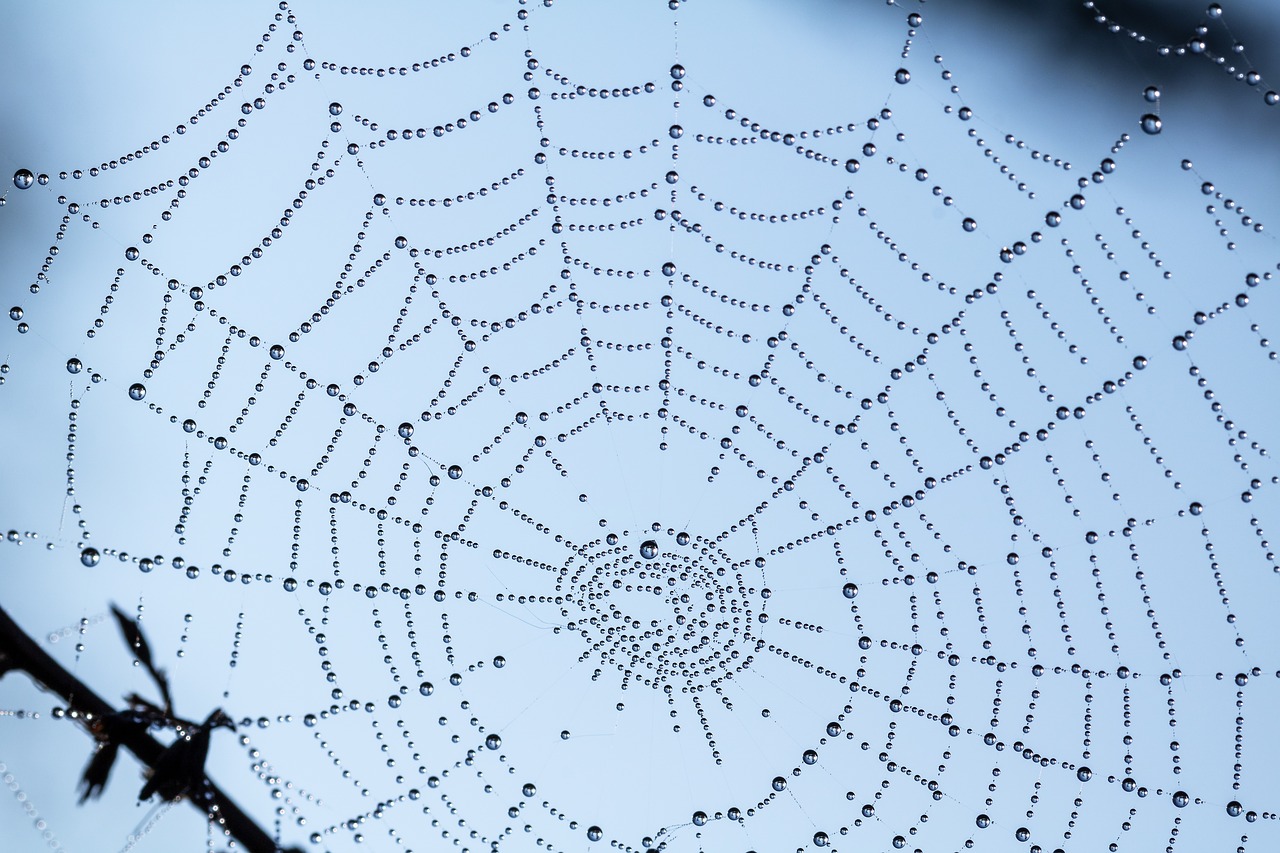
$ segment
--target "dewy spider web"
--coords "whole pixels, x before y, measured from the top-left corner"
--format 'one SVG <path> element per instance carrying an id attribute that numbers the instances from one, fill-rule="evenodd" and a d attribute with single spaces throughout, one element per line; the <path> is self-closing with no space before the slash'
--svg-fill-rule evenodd
<path id="1" fill-rule="evenodd" d="M 103 154 L 115 123 L 21 159 L 4 211 L 12 326 L 4 331 L 4 605 L 71 670 L 109 698 L 150 688 L 103 617 L 112 599 L 142 620 L 186 718 L 225 706 L 240 728 L 214 734 L 208 772 L 285 845 L 408 850 L 1274 849 L 1277 661 L 1273 615 L 1276 464 L 1274 240 L 1263 227 L 1276 197 L 1270 162 L 1242 168 L 1221 130 L 1195 128 L 1171 90 L 1075 87 L 1078 116 L 999 103 L 1017 69 L 959 50 L 980 84 L 971 97 L 943 46 L 976 37 L 954 8 L 752 6 L 520 2 L 352 16 L 282 3 L 267 23 L 232 14 L 222 36 L 182 31 L 182 50 L 227 41 L 212 88 L 143 92 L 108 109 L 137 115 L 122 154 Z M 4 680 L 2 836 L 17 849 L 194 849 L 231 843 L 189 809 L 134 809 L 139 779 L 122 759 L 99 802 L 71 804 L 86 739 L 13 676 Z M 1266 112 L 1265 83 L 1230 45 L 1226 17 L 1212 7 L 1190 41 L 1163 54 L 1202 54 L 1244 83 L 1213 91 L 1250 96 L 1240 115 Z M 1142 32 L 1112 25 L 1116 50 L 1159 56 Z M 32 120 L 71 127 L 57 103 Z"/>

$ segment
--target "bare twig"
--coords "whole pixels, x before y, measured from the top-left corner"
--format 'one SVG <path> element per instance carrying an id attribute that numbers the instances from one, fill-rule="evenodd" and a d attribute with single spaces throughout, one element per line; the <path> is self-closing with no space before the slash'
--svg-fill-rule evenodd
<path id="1" fill-rule="evenodd" d="M 111 717 L 116 712 L 109 704 L 60 665 L 20 628 L 4 610 L 0 607 L 0 677 L 14 670 L 24 671 L 42 687 L 62 698 L 74 719 L 91 734 L 93 722 Z M 212 782 L 207 781 L 208 798 L 201 803 L 188 798 L 197 809 L 215 819 L 250 853 L 285 853 L 269 835 Z M 127 726 L 112 734 L 120 744 L 126 747 L 148 768 L 155 768 L 166 748 L 147 733 L 144 727 Z"/>

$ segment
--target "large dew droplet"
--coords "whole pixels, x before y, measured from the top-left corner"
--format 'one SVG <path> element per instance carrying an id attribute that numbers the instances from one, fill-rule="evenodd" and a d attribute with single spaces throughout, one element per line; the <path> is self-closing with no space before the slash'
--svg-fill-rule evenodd
<path id="1" fill-rule="evenodd" d="M 146 387 L 141 383 L 133 383 L 128 390 L 128 394 L 131 399 L 136 401 L 140 401 L 144 399 L 146 395 Z"/>
<path id="2" fill-rule="evenodd" d="M 1162 122 L 1159 116 L 1152 114 L 1144 114 L 1140 121 L 1140 125 L 1143 131 L 1149 135 L 1156 135 L 1160 133 L 1162 129 Z"/>
<path id="3" fill-rule="evenodd" d="M 30 188 L 34 183 L 34 175 L 30 170 L 23 168 L 15 172 L 13 178 L 13 182 L 16 188 L 24 190 Z"/>

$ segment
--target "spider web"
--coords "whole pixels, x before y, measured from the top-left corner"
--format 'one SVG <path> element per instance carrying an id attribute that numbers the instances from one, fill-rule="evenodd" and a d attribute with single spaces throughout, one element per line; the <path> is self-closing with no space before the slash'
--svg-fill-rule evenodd
<path id="1" fill-rule="evenodd" d="M 214 733 L 208 772 L 285 845 L 411 850 L 1176 849 L 1274 847 L 1276 738 L 1264 715 L 1280 698 L 1269 600 L 1275 583 L 1275 344 L 1274 169 L 1245 161 L 1274 98 L 1216 7 L 1187 16 L 1189 37 L 1166 44 L 1086 3 L 1129 73 L 1100 93 L 1061 74 L 1028 94 L 1008 66 L 967 44 L 976 24 L 949 6 L 817 6 L 789 19 L 754 4 L 731 16 L 711 2 L 600 7 L 562 0 L 362 14 L 283 4 L 268 14 L 229 15 L 215 38 L 184 31 L 181 44 L 218 55 L 205 77 L 109 106 L 132 121 L 20 163 L 4 209 L 10 314 L 4 370 L 5 606 L 78 676 L 109 697 L 151 689 L 103 617 L 111 600 L 138 616 L 169 673 L 178 710 L 195 719 L 223 705 L 239 730 Z M 188 809 L 135 809 L 134 765 L 117 767 L 101 801 L 71 805 L 84 739 L 28 685 L 5 679 L 4 835 L 31 849 L 191 849 L 232 844 Z M 1217 65 L 1212 107 L 1144 75 L 1161 60 Z M 1191 118 L 1198 109 L 1236 117 L 1231 136 Z M 1050 85 L 1062 108 L 1031 108 Z"/>

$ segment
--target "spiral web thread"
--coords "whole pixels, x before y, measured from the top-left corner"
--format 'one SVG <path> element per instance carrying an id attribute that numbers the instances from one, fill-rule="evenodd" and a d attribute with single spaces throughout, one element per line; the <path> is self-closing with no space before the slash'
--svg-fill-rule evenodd
<path id="1" fill-rule="evenodd" d="M 816 102 L 851 119 L 815 130 L 775 122 L 781 96 L 717 78 L 683 22 L 701 6 L 616 10 L 609 25 L 645 45 L 641 64 L 619 42 L 615 77 L 578 79 L 590 16 L 580 3 L 457 9 L 469 40 L 405 66 L 353 67 L 311 53 L 307 14 L 281 3 L 247 63 L 189 119 L 129 154 L 48 177 L 19 171 L 5 211 L 56 229 L 52 246 L 14 311 L 5 375 L 7 451 L 27 448 L 42 472 L 7 538 L 9 570 L 55 600 L 32 627 L 85 679 L 136 679 L 101 613 L 106 598 L 129 602 L 168 659 L 178 701 L 194 717 L 221 703 L 240 721 L 237 750 L 218 733 L 209 772 L 285 844 L 424 850 L 1176 849 L 1274 847 L 1277 665 L 1268 601 L 1275 584 L 1275 445 L 1274 240 L 1250 211 L 1173 150 L 1154 87 L 1131 130 L 1077 163 L 985 122 L 914 9 L 876 10 L 897 40 L 868 58 L 873 72 Z M 51 819 L 60 774 L 36 813 L 37 772 L 7 775 L 32 825 L 12 832 L 56 848 L 87 819 L 138 851 L 167 827 L 193 847 L 207 832 L 167 809 L 137 838 L 100 803 Z M 1159 52 L 1233 58 L 1211 47 L 1224 16 L 1212 6 L 1189 42 Z M 57 715 L 38 715 L 44 740 L 73 739 Z M 119 767 L 107 798 L 135 796 Z M 1149 44 L 1088 5 L 1103 26 Z M 1262 77 L 1228 67 L 1248 87 Z"/>

